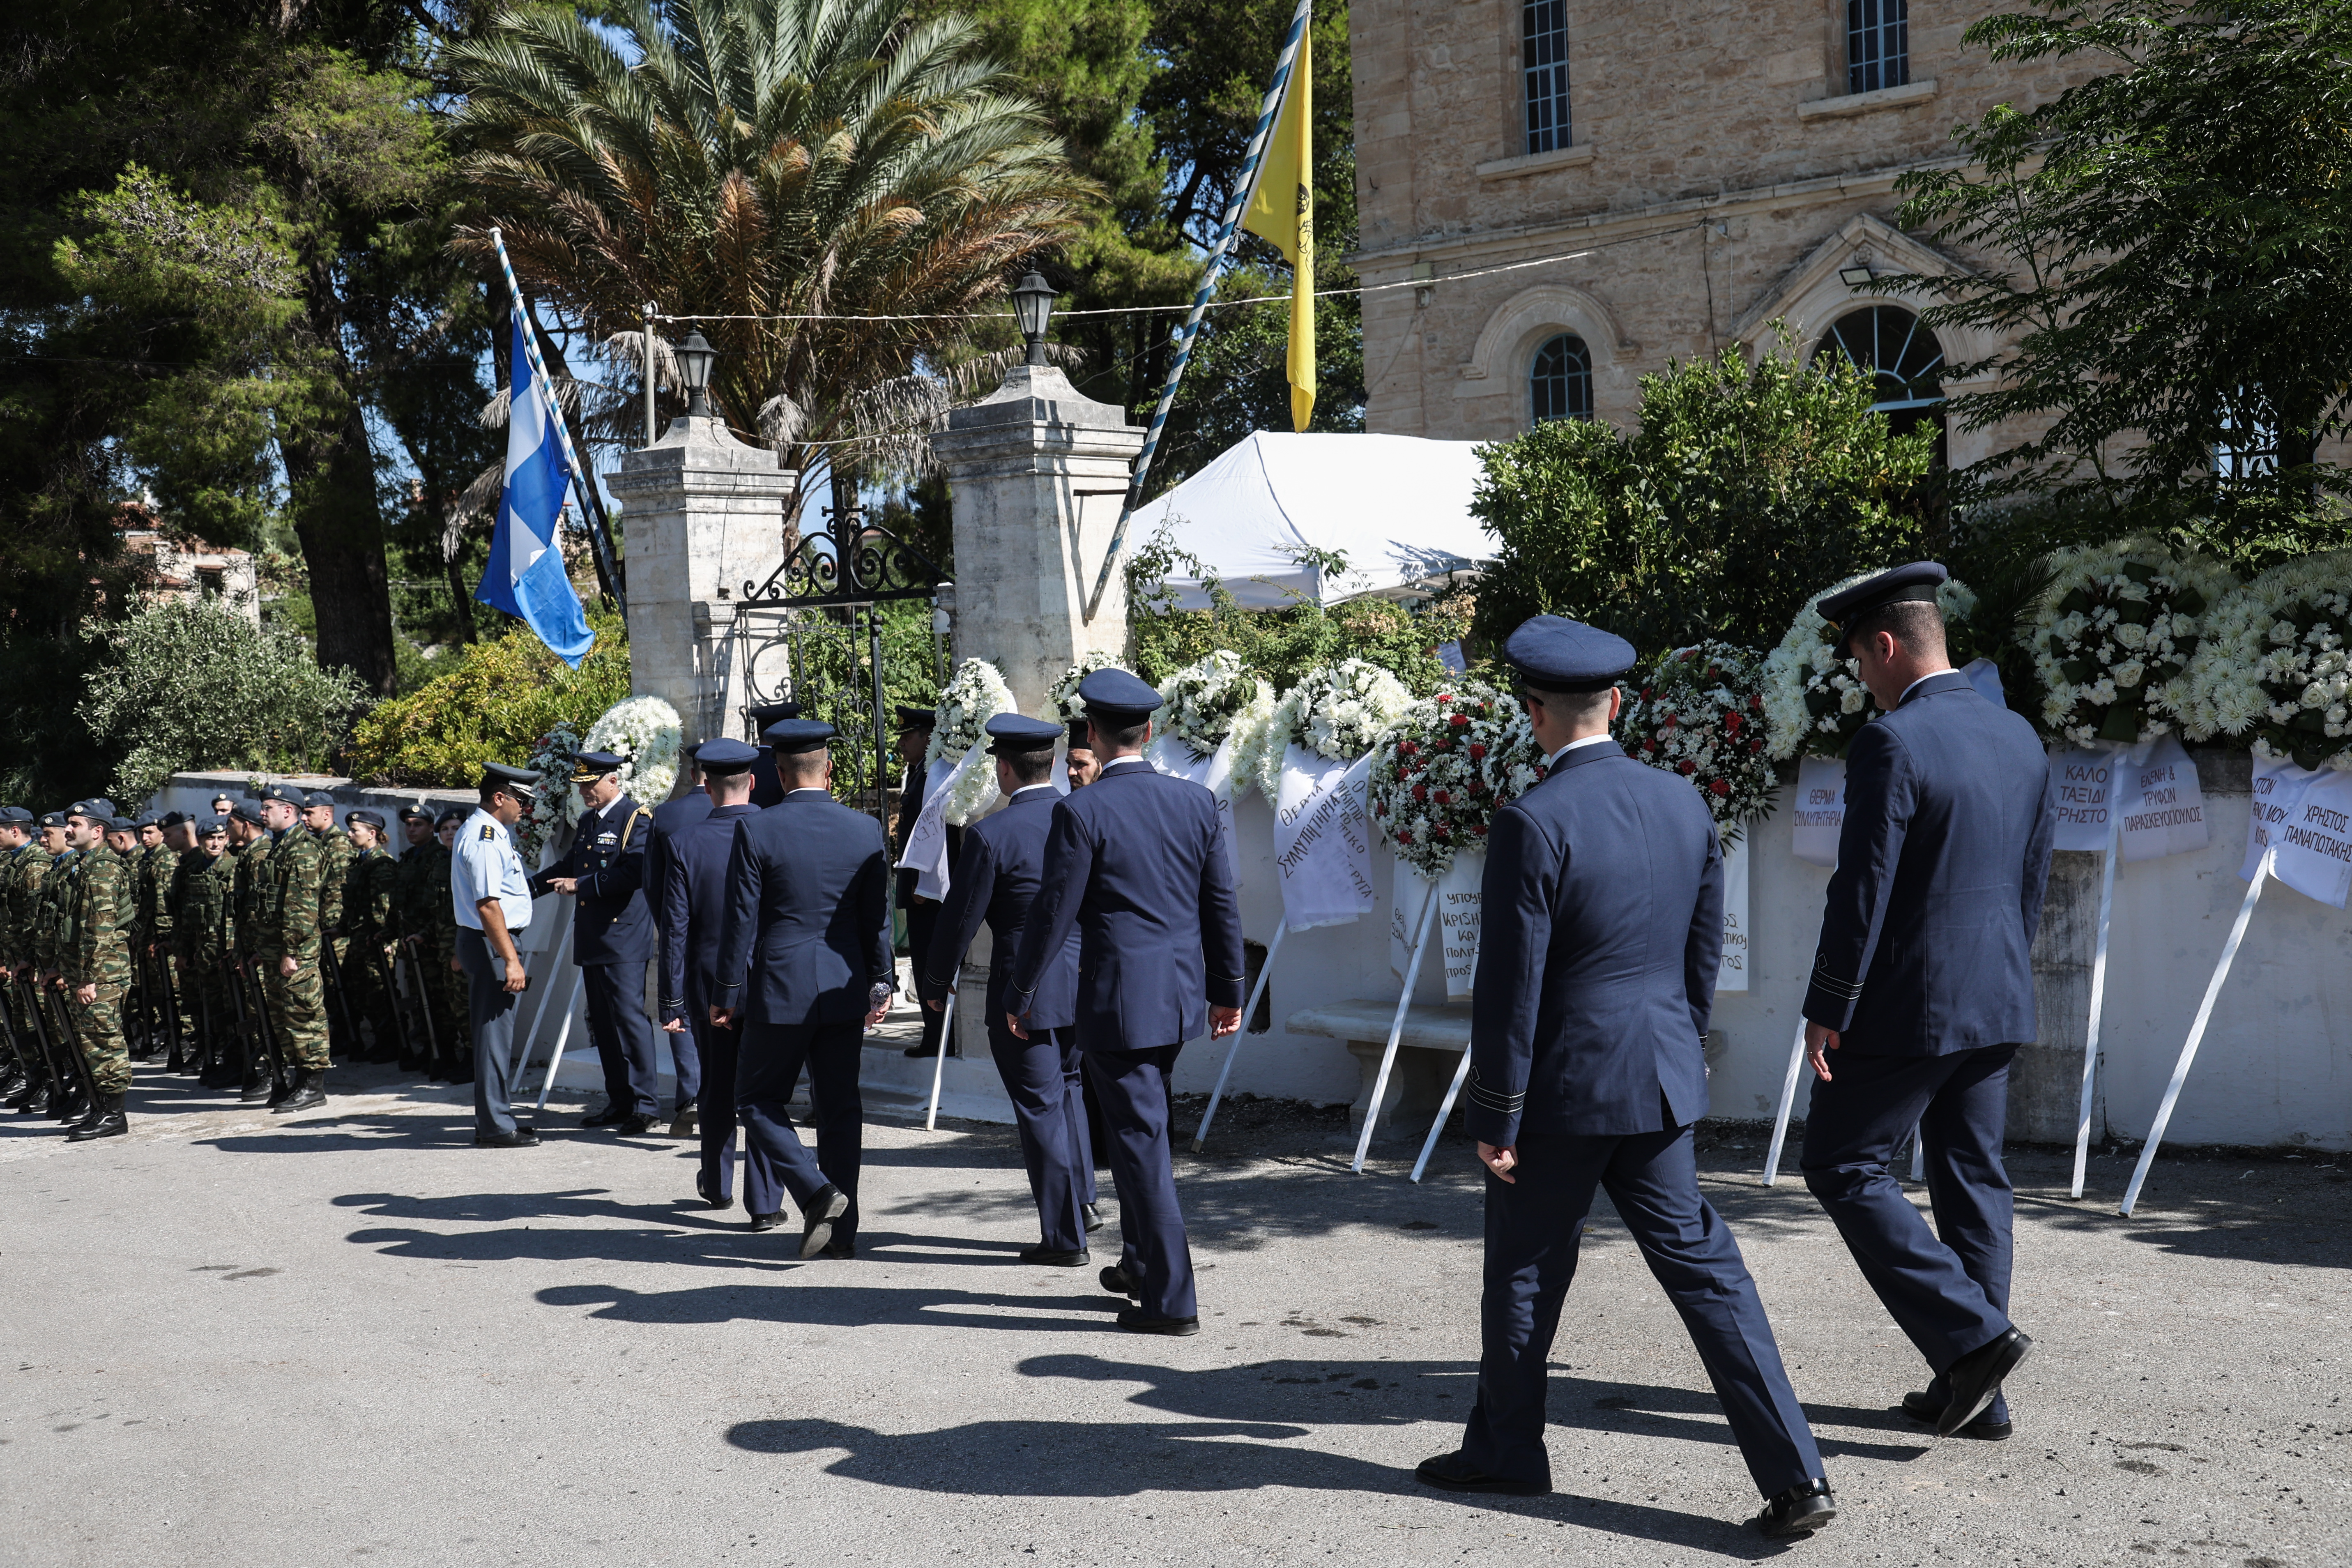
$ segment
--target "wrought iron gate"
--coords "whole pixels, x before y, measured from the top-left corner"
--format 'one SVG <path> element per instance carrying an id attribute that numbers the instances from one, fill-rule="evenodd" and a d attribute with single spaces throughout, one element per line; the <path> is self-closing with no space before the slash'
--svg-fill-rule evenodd
<path id="1" fill-rule="evenodd" d="M 758 741 L 748 712 L 751 705 L 785 700 L 802 702 L 804 714 L 834 725 L 835 794 L 843 803 L 875 815 L 888 832 L 888 791 L 894 782 L 893 739 L 884 680 L 881 604 L 917 599 L 934 600 L 934 665 L 944 665 L 943 639 L 935 605 L 945 577 L 925 555 L 885 528 L 859 523 L 853 514 L 843 538 L 829 531 L 809 534 L 764 583 L 743 582 L 733 618 L 733 657 L 747 699 L 735 716 L 747 740 Z"/>

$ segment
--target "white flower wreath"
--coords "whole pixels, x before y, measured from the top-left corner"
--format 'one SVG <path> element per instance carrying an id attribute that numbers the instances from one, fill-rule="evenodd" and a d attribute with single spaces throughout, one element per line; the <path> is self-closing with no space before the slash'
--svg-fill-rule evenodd
<path id="1" fill-rule="evenodd" d="M 955 771 L 944 787 L 949 794 L 943 811 L 948 822 L 961 826 L 992 807 L 999 795 L 994 772 L 984 751 L 974 751 L 986 740 L 984 723 L 994 715 L 1016 710 L 1017 705 L 1000 671 L 989 661 L 968 658 L 958 666 L 940 695 L 937 721 L 926 755 L 926 764 L 943 760 L 955 764 Z"/>
<path id="2" fill-rule="evenodd" d="M 1727 847 L 1738 842 L 1748 822 L 1770 812 L 1780 785 L 1773 763 L 1766 756 L 1761 679 L 1754 651 L 1714 639 L 1668 653 L 1648 675 L 1621 715 L 1619 735 L 1627 755 L 1689 779 L 1699 791 Z"/>
<path id="3" fill-rule="evenodd" d="M 568 721 L 559 721 L 537 744 L 525 764 L 541 781 L 515 831 L 518 851 L 526 863 L 535 866 L 544 847 L 564 828 L 576 820 L 581 803 L 575 791 L 567 783 L 580 752 L 585 748 L 577 729 Z"/>
<path id="4" fill-rule="evenodd" d="M 1327 759 L 1350 762 L 1370 752 L 1412 705 L 1411 693 L 1391 671 L 1364 660 L 1350 658 L 1309 671 L 1276 705 L 1257 753 L 1259 787 L 1269 803 L 1278 800 L 1282 763 L 1291 742 Z"/>
<path id="5" fill-rule="evenodd" d="M 625 759 L 619 773 L 624 792 L 649 808 L 666 802 L 677 781 L 682 746 L 682 722 L 677 710 L 660 697 L 642 696 L 625 700 L 607 710 L 591 728 L 580 750 L 610 752 Z M 574 814 L 585 809 L 575 789 L 568 791 Z"/>
<path id="6" fill-rule="evenodd" d="M 1403 860 L 1432 880 L 1445 873 L 1461 849 L 1483 850 L 1495 811 L 1537 781 L 1541 761 L 1520 704 L 1495 688 L 1476 681 L 1466 681 L 1408 708 L 1384 740 L 1369 774 L 1370 814 Z"/>
<path id="7" fill-rule="evenodd" d="M 2264 573 L 2223 599 L 2205 616 L 2203 641 L 2190 665 L 2181 710 L 2189 737 L 2204 740 L 2217 733 L 2252 737 L 2253 751 L 2306 767 L 2352 771 L 2352 551 L 2338 551 L 2293 560 Z"/>
<path id="8" fill-rule="evenodd" d="M 1785 761 L 1801 754 L 1839 757 L 1869 717 L 1870 699 L 1853 659 L 1838 658 L 1831 645 L 1831 631 L 1817 607 L 1822 599 L 1876 573 L 1858 574 L 1815 594 L 1801 608 L 1782 641 L 1765 659 L 1763 692 L 1769 735 L 1766 753 L 1775 761 Z M 1966 620 L 1976 612 L 1977 595 L 1958 579 L 1948 579 L 1937 590 L 1937 602 L 1948 626 Z"/>
<path id="9" fill-rule="evenodd" d="M 1239 654 L 1221 648 L 1176 672 L 1158 689 L 1164 704 L 1154 717 L 1158 733 L 1180 740 L 1195 757 L 1210 757 L 1229 736 L 1234 741 L 1235 777 L 1251 778 L 1255 774 L 1243 765 L 1244 752 L 1255 758 L 1255 736 L 1270 723 L 1275 706 L 1273 690 L 1267 681 L 1244 672 Z"/>
<path id="10" fill-rule="evenodd" d="M 2028 642 L 2044 690 L 2043 728 L 2078 745 L 2134 744 L 2170 731 L 2181 717 L 2180 705 L 2189 695 L 2186 671 L 2199 646 L 2201 617 L 2238 585 L 2224 568 L 2201 555 L 2179 556 L 2154 538 L 2136 537 L 2059 551 L 2049 559 L 2054 576 L 2032 612 Z"/>
<path id="11" fill-rule="evenodd" d="M 1097 670 L 1120 665 L 1119 656 L 1106 650 L 1094 650 L 1088 652 L 1048 689 L 1047 704 L 1052 718 L 1066 728 L 1087 718 L 1085 704 L 1076 695 L 1077 688 L 1087 676 Z"/>

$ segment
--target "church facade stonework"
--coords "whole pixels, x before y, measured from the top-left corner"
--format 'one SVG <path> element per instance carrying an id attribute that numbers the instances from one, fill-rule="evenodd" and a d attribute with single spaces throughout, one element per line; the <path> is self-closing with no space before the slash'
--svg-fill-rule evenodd
<path id="1" fill-rule="evenodd" d="M 1950 8 L 1935 0 L 1717 0 L 1674 5 L 1600 0 L 1354 0 L 1350 14 L 1360 222 L 1359 247 L 1370 431 L 1455 439 L 1508 438 L 1545 417 L 1596 417 L 1629 428 L 1636 418 L 1639 376 L 1734 345 L 1767 350 L 1781 320 L 1801 357 L 1840 351 L 1876 372 L 1888 412 L 1939 421 L 1938 400 L 1962 387 L 1938 368 L 1979 357 L 1997 344 L 1919 328 L 1910 301 L 1855 292 L 1862 272 L 1948 274 L 1998 268 L 1998 259 L 1938 247 L 1896 227 L 1896 179 L 1909 169 L 1958 162 L 1950 131 L 2004 101 L 2024 109 L 2059 93 L 2084 67 L 2000 66 L 1960 40 L 1984 5 Z M 2008 444 L 2019 431 L 1948 432 L 1948 458 L 1957 467 Z"/>

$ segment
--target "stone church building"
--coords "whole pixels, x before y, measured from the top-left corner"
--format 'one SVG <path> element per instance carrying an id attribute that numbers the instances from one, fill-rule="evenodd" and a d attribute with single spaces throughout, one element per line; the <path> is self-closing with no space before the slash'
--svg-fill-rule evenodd
<path id="1" fill-rule="evenodd" d="M 1875 273 L 1950 274 L 1992 262 L 1934 247 L 1895 226 L 1895 180 L 1906 170 L 1958 160 L 1949 132 L 2004 100 L 2025 108 L 2061 90 L 2076 67 L 1999 65 L 1960 40 L 1989 0 L 1353 0 L 1350 16 L 1361 234 L 1353 261 L 1364 285 L 1427 282 L 1362 296 L 1368 430 L 1444 438 L 1507 438 L 1549 416 L 1635 422 L 1639 375 L 1734 344 L 1766 348 L 1784 320 L 1802 356 L 1842 352 L 1877 372 L 1883 407 L 1899 420 L 1941 423 L 1947 364 L 1981 357 L 1990 344 L 1936 339 L 1902 303 L 1853 289 Z M 2009 442 L 2008 431 L 1948 432 L 1947 458 L 1960 467 Z"/>

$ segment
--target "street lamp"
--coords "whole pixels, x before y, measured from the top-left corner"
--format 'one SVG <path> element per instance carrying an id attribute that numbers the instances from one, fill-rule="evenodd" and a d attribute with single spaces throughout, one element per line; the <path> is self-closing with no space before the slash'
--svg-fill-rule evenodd
<path id="1" fill-rule="evenodd" d="M 680 377 L 688 392 L 687 417 L 706 416 L 709 414 L 705 396 L 712 365 L 719 354 L 697 330 L 674 349 Z"/>
<path id="2" fill-rule="evenodd" d="M 1838 273 L 1839 279 L 1850 289 L 1858 289 L 1869 285 L 1874 279 L 1874 274 L 1866 263 L 1858 263 L 1842 268 Z"/>
<path id="3" fill-rule="evenodd" d="M 1045 342 L 1055 293 L 1038 272 L 1031 270 L 1020 281 L 1013 292 L 1016 314 L 1027 345 L 1025 363 L 1029 367 L 1045 366 Z"/>

